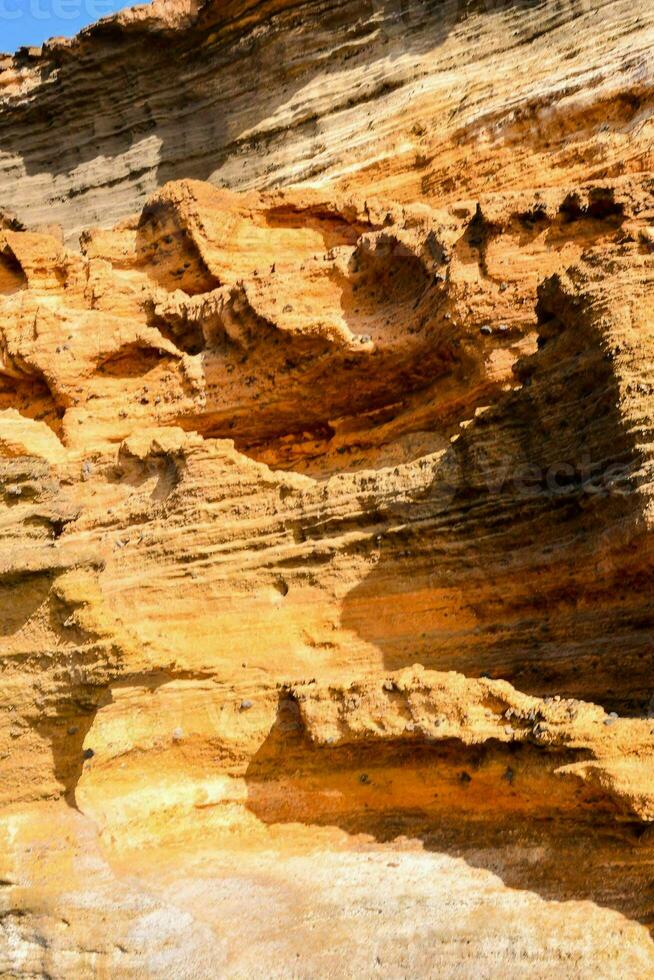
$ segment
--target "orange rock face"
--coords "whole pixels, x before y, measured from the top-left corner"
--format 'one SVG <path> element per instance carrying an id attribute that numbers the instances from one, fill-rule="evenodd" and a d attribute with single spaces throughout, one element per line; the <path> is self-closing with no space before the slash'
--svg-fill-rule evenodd
<path id="1" fill-rule="evenodd" d="M 651 171 L 651 12 L 620 0 L 519 3 L 246 4 L 161 3 L 121 14 L 71 41 L 20 54 L 0 67 L 0 960 L 0 975 L 10 977 L 647 977 L 654 971 L 654 717 L 652 429 L 654 342 L 654 178 Z M 63 128 L 58 158 L 43 133 L 56 112 Z"/>

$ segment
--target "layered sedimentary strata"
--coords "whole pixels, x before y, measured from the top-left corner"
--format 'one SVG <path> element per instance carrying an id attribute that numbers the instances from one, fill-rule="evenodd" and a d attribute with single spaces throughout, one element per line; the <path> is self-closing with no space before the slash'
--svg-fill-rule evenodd
<path id="1" fill-rule="evenodd" d="M 261 189 L 301 182 L 342 188 L 404 201 L 425 200 L 437 204 L 490 191 L 559 185 L 565 172 L 578 181 L 602 179 L 651 168 L 652 11 L 649 5 L 625 0 L 376 0 L 288 3 L 277 2 L 170 0 L 120 14 L 87 30 L 74 41 L 54 39 L 40 49 L 26 49 L 0 63 L 0 193 L 30 225 L 59 222 L 71 238 L 90 224 L 109 224 L 142 206 L 148 194 L 170 179 L 197 178 L 235 189 Z"/>
<path id="2" fill-rule="evenodd" d="M 21 179 L 0 203 L 0 974 L 10 976 L 570 976 L 649 976 L 654 968 L 654 755 L 652 467 L 654 180 L 649 168 L 648 13 L 619 2 L 467 4 L 389 3 L 346 5 L 164 4 L 122 14 L 76 39 L 17 56 L 3 69 L 2 162 Z M 155 165 L 133 134 L 145 109 L 168 155 Z M 54 175 L 47 124 L 58 105 L 65 149 Z M 306 173 L 300 146 L 309 122 L 325 145 L 305 148 L 314 169 Z M 38 160 L 33 173 L 16 170 L 18 158 Z M 106 111 L 89 120 L 90 93 Z"/>
<path id="3" fill-rule="evenodd" d="M 548 899 L 561 893 L 606 904 L 625 917 L 649 922 L 649 825 L 652 818 L 651 624 L 650 445 L 647 403 L 652 269 L 648 178 L 637 177 L 545 193 L 505 195 L 438 209 L 288 192 L 239 195 L 192 181 L 165 186 L 133 220 L 83 236 L 81 254 L 45 234 L 4 230 L 2 260 L 4 557 L 2 565 L 5 715 L 2 782 L 8 834 L 59 811 L 67 861 L 81 832 L 64 807 L 73 806 L 100 832 L 108 895 L 119 889 L 123 869 L 142 860 L 146 907 L 165 917 L 149 862 L 187 854 L 173 874 L 193 878 L 184 862 L 201 860 L 197 840 L 229 862 L 231 851 L 265 850 L 269 827 L 281 854 L 316 845 L 347 847 L 342 836 L 322 838 L 326 827 L 396 849 L 398 839 L 448 852 L 460 845 L 489 848 L 527 890 L 530 872 L 498 840 L 534 834 L 539 849 L 577 848 L 579 835 L 599 839 L 593 861 L 610 871 L 573 886 L 550 860 L 541 885 Z M 38 927 L 18 882 L 39 877 L 28 853 L 8 846 L 8 965 L 20 951 L 28 970 L 63 968 L 65 947 L 51 916 L 75 919 L 76 968 L 84 970 L 98 923 L 54 889 L 41 896 L 48 909 Z M 99 953 L 107 968 L 158 970 L 159 944 L 212 950 L 211 939 L 152 935 L 139 945 L 122 919 Z M 649 961 L 649 940 L 635 932 L 622 966 Z M 575 962 L 603 963 L 592 938 Z M 620 861 L 635 850 L 642 857 L 623 878 Z M 424 674 L 401 671 L 415 662 L 429 668 Z M 39 934 L 54 952 L 42 958 Z"/>

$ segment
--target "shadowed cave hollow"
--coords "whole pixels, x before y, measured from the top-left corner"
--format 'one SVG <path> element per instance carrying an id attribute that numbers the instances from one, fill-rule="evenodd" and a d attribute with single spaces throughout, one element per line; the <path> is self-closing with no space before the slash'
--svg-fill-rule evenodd
<path id="1" fill-rule="evenodd" d="M 646 545 L 644 504 L 636 475 L 643 458 L 624 414 L 623 396 L 610 354 L 610 329 L 598 326 L 592 304 L 566 293 L 556 275 L 541 285 L 537 307 L 538 350 L 514 366 L 521 388 L 510 392 L 490 391 L 491 409 L 475 419 L 440 457 L 429 483 L 404 500 L 377 494 L 374 539 L 359 546 L 365 556 L 375 547 L 379 556 L 367 577 L 344 599 L 341 623 L 382 651 L 386 668 L 393 670 L 416 663 L 432 669 L 503 678 L 527 694 L 576 696 L 624 713 L 641 714 L 652 698 L 654 612 L 649 598 L 654 576 Z M 247 367 L 235 363 L 234 372 L 251 371 L 254 380 L 263 355 L 268 369 L 279 360 L 285 387 L 284 414 L 247 409 L 241 418 L 227 412 L 180 420 L 185 428 L 201 428 L 205 435 L 232 437 L 238 449 L 275 467 L 281 464 L 252 439 L 253 419 L 269 440 L 300 417 L 304 426 L 315 425 L 316 444 L 327 452 L 334 432 L 324 420 L 338 415 L 344 397 L 352 412 L 374 413 L 408 391 L 429 391 L 424 385 L 465 367 L 466 382 L 473 387 L 483 381 L 479 365 L 458 363 L 439 318 L 445 293 L 440 285 L 426 282 L 421 264 L 390 253 L 383 249 L 353 258 L 344 303 L 358 302 L 359 315 L 372 322 L 381 310 L 377 266 L 398 272 L 397 304 L 407 310 L 409 325 L 430 309 L 434 323 L 398 362 L 392 348 L 362 363 L 350 355 L 338 361 L 323 340 L 279 338 L 273 325 L 256 318 L 243 330 L 255 352 Z M 625 212 L 603 188 L 589 195 L 588 212 L 615 232 Z M 571 197 L 558 213 L 564 224 L 578 222 L 586 206 Z M 206 365 L 207 384 L 219 387 L 224 380 L 222 355 Z M 302 368 L 295 379 L 288 358 L 295 357 Z M 599 232 L 594 225 L 585 229 L 590 244 Z M 360 511 L 367 513 L 371 501 L 362 499 Z M 365 287 L 355 301 L 354 286 Z M 363 469 L 376 465 L 365 458 Z"/>
<path id="2" fill-rule="evenodd" d="M 491 410 L 475 418 L 439 459 L 430 481 L 407 500 L 379 497 L 374 507 L 377 560 L 365 580 L 344 599 L 341 623 L 382 651 L 386 668 L 394 670 L 418 662 L 431 669 L 502 678 L 528 694 L 576 696 L 625 713 L 641 714 L 652 698 L 654 613 L 649 598 L 654 577 L 646 547 L 644 505 L 635 476 L 643 459 L 625 418 L 620 384 L 608 353 L 609 336 L 576 296 L 566 296 L 556 276 L 541 286 L 538 307 L 538 351 L 515 365 L 521 390 L 491 393 Z M 255 401 L 235 417 L 231 410 L 184 417 L 177 423 L 211 437 L 232 437 L 239 450 L 276 468 L 280 462 L 266 457 L 266 446 L 300 418 L 327 452 L 335 430 L 324 420 L 338 415 L 347 400 L 351 412 L 370 413 L 371 421 L 403 393 L 428 391 L 425 385 L 464 367 L 445 343 L 447 335 L 438 316 L 447 293 L 428 278 L 418 258 L 393 249 L 390 233 L 371 251 L 357 248 L 342 286 L 344 313 L 358 313 L 360 329 L 377 320 L 389 294 L 412 325 L 429 311 L 434 322 L 398 361 L 391 346 L 367 359 L 348 354 L 338 359 L 324 339 L 289 336 L 254 314 L 235 309 L 243 350 L 227 342 L 205 364 L 207 386 L 222 391 L 231 367 L 235 378 L 252 371 L 252 390 L 260 396 L 259 372 L 278 370 L 284 384 L 283 408 Z M 555 222 L 558 235 L 570 224 L 592 244 L 595 236 L 618 230 L 625 216 L 611 189 L 590 190 L 587 205 L 578 195 L 566 197 Z M 143 249 L 184 230 L 170 224 L 172 211 L 165 207 L 143 213 Z M 294 212 L 273 215 L 272 224 L 285 227 L 301 220 Z M 462 236 L 481 235 L 478 261 L 483 265 L 484 232 L 473 223 Z M 467 384 L 479 385 L 479 365 L 465 364 Z M 520 224 L 545 224 L 536 212 Z M 253 441 L 253 425 L 269 443 Z M 359 545 L 363 554 L 371 553 L 373 541 Z M 170 337 L 190 328 L 179 322 Z M 360 501 L 363 514 L 369 509 L 369 499 Z"/>
<path id="3" fill-rule="evenodd" d="M 0 374 L 0 411 L 14 409 L 25 418 L 45 423 L 60 440 L 62 439 L 65 408 L 55 397 L 45 377 L 36 373 L 21 375 Z"/>

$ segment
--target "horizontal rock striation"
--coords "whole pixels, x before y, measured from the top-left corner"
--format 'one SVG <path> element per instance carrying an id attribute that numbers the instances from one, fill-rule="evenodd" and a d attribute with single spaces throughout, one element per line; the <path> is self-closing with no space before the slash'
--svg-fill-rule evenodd
<path id="1" fill-rule="evenodd" d="M 0 193 L 28 226 L 60 223 L 71 241 L 89 224 L 109 225 L 137 209 L 156 188 L 171 179 L 196 178 L 234 189 L 260 189 L 298 183 L 380 194 L 395 200 L 438 203 L 491 191 L 559 185 L 566 174 L 576 181 L 615 177 L 651 167 L 651 123 L 647 106 L 652 86 L 651 44 L 654 31 L 653 11 L 628 0 L 377 0 L 298 3 L 178 0 L 130 10 L 87 29 L 75 40 L 56 39 L 0 61 Z"/>
<path id="2" fill-rule="evenodd" d="M 648 977 L 654 968 L 654 744 L 653 549 L 654 178 L 650 164 L 649 12 L 621 2 L 254 4 L 163 3 L 127 11 L 80 34 L 6 59 L 0 74 L 0 728 L 0 975 L 9 977 L 410 976 Z"/>

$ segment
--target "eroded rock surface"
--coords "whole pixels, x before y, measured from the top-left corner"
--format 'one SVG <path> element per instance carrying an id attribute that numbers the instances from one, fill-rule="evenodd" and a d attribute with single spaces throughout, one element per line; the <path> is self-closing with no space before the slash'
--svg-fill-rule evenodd
<path id="1" fill-rule="evenodd" d="M 125 12 L 84 31 L 74 42 L 59 38 L 0 61 L 0 193 L 20 217 L 33 225 L 59 222 L 71 238 L 93 223 L 109 224 L 141 207 L 150 193 L 170 179 L 197 178 L 235 189 L 262 189 L 295 183 L 342 188 L 401 201 L 425 200 L 436 205 L 489 191 L 559 185 L 565 172 L 579 181 L 613 177 L 652 167 L 652 125 L 650 115 L 654 13 L 649 4 L 623 0 L 311 0 L 292 4 L 271 0 L 159 0 L 154 5 Z"/>
<path id="2" fill-rule="evenodd" d="M 251 5 L 164 3 L 122 14 L 68 42 L 8 59 L 0 76 L 0 164 L 17 189 L 0 194 L 0 975 L 22 977 L 425 976 L 646 977 L 654 970 L 654 768 L 652 418 L 654 323 L 654 176 L 650 171 L 649 11 L 623 2 L 410 3 Z M 63 153 L 43 133 L 58 111 Z M 143 139 L 168 148 L 150 158 Z"/>

